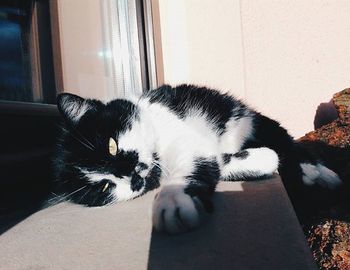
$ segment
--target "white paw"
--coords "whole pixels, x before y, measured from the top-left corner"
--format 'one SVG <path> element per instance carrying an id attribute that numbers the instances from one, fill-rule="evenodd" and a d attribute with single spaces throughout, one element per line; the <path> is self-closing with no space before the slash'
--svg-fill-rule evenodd
<path id="1" fill-rule="evenodd" d="M 250 149 L 251 154 L 256 155 L 255 160 L 252 162 L 256 162 L 256 164 L 259 164 L 260 170 L 261 171 L 267 175 L 272 174 L 277 171 L 279 164 L 279 158 L 276 152 L 273 150 L 269 148 L 265 147 L 260 147 L 262 148 Z"/>
<path id="2" fill-rule="evenodd" d="M 306 185 L 310 186 L 315 184 L 315 180 L 320 176 L 320 173 L 316 166 L 308 163 L 301 163 L 300 165 L 303 172 L 303 177 L 302 175 L 303 183 Z"/>
<path id="3" fill-rule="evenodd" d="M 152 218 L 155 229 L 173 234 L 182 232 L 187 231 L 199 225 L 200 221 L 200 217 L 198 209 L 196 207 L 196 203 L 192 197 L 188 195 L 184 192 L 184 186 L 180 185 L 170 185 L 168 186 L 164 186 L 156 197 L 153 204 L 153 214 Z"/>
<path id="4" fill-rule="evenodd" d="M 308 185 L 312 185 L 316 184 L 316 183 L 325 188 L 334 189 L 335 189 L 342 185 L 342 181 L 336 173 L 321 164 L 314 165 L 306 163 L 301 163 L 300 165 L 302 169 L 304 175 L 303 176 L 303 180 L 304 184 Z"/>
<path id="5" fill-rule="evenodd" d="M 326 187 L 330 189 L 335 189 L 342 185 L 342 181 L 336 173 L 328 168 L 318 163 L 317 168 L 320 174 L 320 178 L 315 181 L 321 185 L 321 186 Z"/>

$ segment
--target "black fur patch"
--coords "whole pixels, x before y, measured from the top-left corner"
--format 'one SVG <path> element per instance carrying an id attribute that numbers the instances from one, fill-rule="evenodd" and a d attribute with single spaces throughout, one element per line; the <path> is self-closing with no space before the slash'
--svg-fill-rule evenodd
<path id="1" fill-rule="evenodd" d="M 144 185 L 144 181 L 138 174 L 134 173 L 131 178 L 131 190 L 134 191 L 139 191 Z"/>
<path id="2" fill-rule="evenodd" d="M 145 181 L 146 181 L 145 186 L 145 192 L 152 190 L 159 187 L 160 185 L 161 170 L 160 166 L 153 166 L 149 174 L 146 178 Z M 156 163 L 159 163 L 159 157 L 157 153 L 153 153 L 153 158 Z"/>
<path id="3" fill-rule="evenodd" d="M 226 165 L 226 164 L 230 163 L 231 159 L 233 155 L 234 154 L 230 154 L 226 153 L 222 155 L 222 159 L 224 164 Z"/>
<path id="4" fill-rule="evenodd" d="M 214 124 L 214 128 L 221 134 L 223 134 L 225 130 L 225 126 L 227 122 L 231 117 L 236 118 L 240 118 L 249 114 L 250 112 L 243 103 L 231 96 L 223 94 L 217 91 L 203 87 L 198 87 L 191 85 L 187 85 L 183 84 L 173 88 L 169 85 L 165 85 L 153 91 L 150 91 L 145 95 L 150 98 L 150 102 L 153 103 L 157 102 L 166 106 L 174 112 L 181 118 L 185 118 L 188 114 L 190 112 L 194 110 L 198 110 L 202 113 L 207 116 L 208 122 Z"/>
<path id="5" fill-rule="evenodd" d="M 243 150 L 238 152 L 232 155 L 234 156 L 234 157 L 240 160 L 244 160 L 245 159 L 249 156 L 249 152 L 245 150 Z"/>
<path id="6" fill-rule="evenodd" d="M 226 153 L 222 155 L 222 159 L 224 164 L 226 165 L 226 164 L 230 163 L 230 162 L 233 156 L 234 157 L 237 159 L 241 159 L 242 160 L 246 159 L 249 155 L 249 152 L 245 150 L 241 150 L 243 151 L 240 151 L 234 154 L 230 154 Z"/>
<path id="7" fill-rule="evenodd" d="M 238 175 L 231 175 L 222 179 L 222 181 L 251 181 L 264 180 L 268 179 L 272 177 L 272 175 L 257 175 L 253 172 L 247 171 L 243 173 L 241 173 Z"/>
<path id="8" fill-rule="evenodd" d="M 213 207 L 211 199 L 213 193 L 215 189 L 217 183 L 220 178 L 220 171 L 219 166 L 215 158 L 208 159 L 202 158 L 198 158 L 195 162 L 195 168 L 191 175 L 187 177 L 189 183 L 185 190 L 185 194 L 186 193 L 193 197 L 195 196 L 199 198 L 203 204 L 205 210 L 209 212 L 213 211 Z"/>

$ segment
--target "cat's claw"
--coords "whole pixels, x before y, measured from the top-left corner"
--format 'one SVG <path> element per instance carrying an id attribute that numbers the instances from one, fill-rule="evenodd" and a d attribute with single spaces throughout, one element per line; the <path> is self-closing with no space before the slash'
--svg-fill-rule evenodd
<path id="1" fill-rule="evenodd" d="M 170 185 L 168 186 L 164 186 L 155 198 L 153 205 L 153 225 L 156 230 L 165 232 L 173 234 L 184 232 L 194 228 L 198 226 L 200 222 L 200 215 L 198 207 L 196 207 L 197 202 L 194 201 L 193 198 L 184 192 L 184 187 L 180 185 Z"/>

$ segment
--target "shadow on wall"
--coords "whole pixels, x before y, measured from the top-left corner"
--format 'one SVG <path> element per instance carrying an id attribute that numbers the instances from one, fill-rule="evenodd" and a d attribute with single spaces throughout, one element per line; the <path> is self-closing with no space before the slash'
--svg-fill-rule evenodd
<path id="1" fill-rule="evenodd" d="M 330 102 L 321 103 L 317 108 L 316 113 L 314 119 L 314 129 L 317 129 L 323 126 L 332 122 L 338 118 L 338 113 L 334 105 L 332 100 L 328 101 Z"/>

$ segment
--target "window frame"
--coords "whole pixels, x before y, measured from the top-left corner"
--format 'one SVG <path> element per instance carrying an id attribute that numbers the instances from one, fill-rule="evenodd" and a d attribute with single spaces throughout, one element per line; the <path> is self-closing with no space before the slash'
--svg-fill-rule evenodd
<path id="1" fill-rule="evenodd" d="M 37 0 L 33 12 L 31 30 L 30 48 L 32 52 L 31 62 L 36 68 L 32 70 L 32 83 L 35 96 L 34 101 L 42 102 L 24 102 L 5 100 L 0 100 L 0 117 L 4 128 L 0 145 L 0 165 L 2 169 L 0 173 L 0 215 L 3 210 L 8 213 L 35 203 L 43 195 L 50 191 L 50 183 L 53 177 L 50 165 L 60 127 L 61 118 L 56 105 L 47 102 L 55 103 L 56 94 L 64 90 L 62 58 L 60 44 L 60 38 L 58 8 L 58 0 Z M 143 62 L 143 80 L 147 86 L 144 91 L 156 87 L 160 83 L 156 68 L 152 19 L 154 14 L 150 14 L 152 0 L 136 0 L 137 6 L 139 31 L 137 35 L 145 37 L 140 42 L 140 52 Z M 40 19 L 46 9 L 50 14 L 49 23 L 43 23 Z M 50 46 L 42 50 L 46 38 L 51 38 Z M 47 65 L 51 65 L 50 69 L 42 68 Z M 44 18 L 48 19 L 47 12 Z M 51 93 L 46 92 L 51 89 Z"/>

